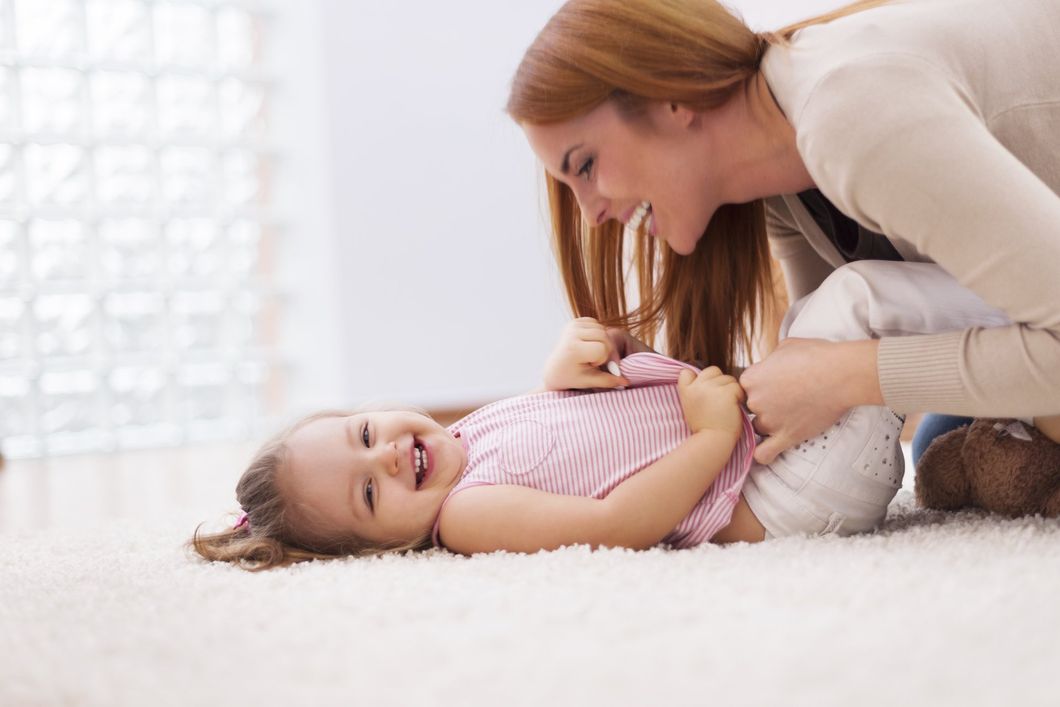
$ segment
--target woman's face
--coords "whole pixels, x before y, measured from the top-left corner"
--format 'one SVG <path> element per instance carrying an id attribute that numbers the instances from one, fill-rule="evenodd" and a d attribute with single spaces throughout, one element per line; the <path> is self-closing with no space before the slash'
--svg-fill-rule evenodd
<path id="1" fill-rule="evenodd" d="M 683 107 L 665 103 L 650 103 L 644 115 L 633 118 L 621 115 L 613 101 L 608 101 L 585 115 L 565 122 L 541 125 L 521 124 L 534 152 L 543 163 L 547 172 L 572 190 L 587 221 L 597 226 L 612 218 L 627 225 L 640 205 L 651 205 L 645 222 L 648 232 L 664 241 L 677 253 L 687 255 L 692 252 L 718 206 L 717 187 L 702 148 L 705 143 L 702 115 Z"/>

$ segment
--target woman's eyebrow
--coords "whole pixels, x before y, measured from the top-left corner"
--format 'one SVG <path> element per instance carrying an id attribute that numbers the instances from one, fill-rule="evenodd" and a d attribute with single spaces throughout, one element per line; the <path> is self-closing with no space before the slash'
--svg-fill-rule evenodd
<path id="1" fill-rule="evenodd" d="M 561 174 L 568 175 L 570 168 L 570 155 L 576 150 L 582 147 L 583 143 L 580 143 L 568 149 L 564 155 L 561 165 Z"/>

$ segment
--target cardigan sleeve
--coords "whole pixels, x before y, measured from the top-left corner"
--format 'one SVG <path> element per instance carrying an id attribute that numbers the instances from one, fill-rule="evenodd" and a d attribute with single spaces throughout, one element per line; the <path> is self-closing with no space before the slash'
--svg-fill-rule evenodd
<path id="1" fill-rule="evenodd" d="M 809 94 L 795 122 L 800 151 L 815 182 L 837 207 L 869 228 L 912 244 L 989 304 L 1004 311 L 1015 324 L 1011 326 L 967 329 L 943 334 L 881 339 L 877 364 L 885 404 L 900 412 L 930 411 L 977 416 L 1042 416 L 1060 413 L 1060 197 L 991 135 L 970 91 L 939 68 L 918 57 L 903 54 L 872 56 L 841 66 L 826 74 Z"/>
<path id="2" fill-rule="evenodd" d="M 817 289 L 834 269 L 832 265 L 823 259 L 812 246 L 794 221 L 789 208 L 780 197 L 766 200 L 766 226 L 772 255 L 779 263 L 784 276 L 789 301 L 794 302 Z"/>

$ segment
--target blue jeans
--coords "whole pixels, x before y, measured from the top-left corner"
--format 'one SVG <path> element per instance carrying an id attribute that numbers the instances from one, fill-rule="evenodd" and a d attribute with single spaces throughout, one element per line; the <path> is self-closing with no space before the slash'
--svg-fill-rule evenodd
<path id="1" fill-rule="evenodd" d="M 912 441 L 912 453 L 914 468 L 921 456 L 935 438 L 961 426 L 971 424 L 974 418 L 930 413 L 924 416 L 918 425 Z"/>

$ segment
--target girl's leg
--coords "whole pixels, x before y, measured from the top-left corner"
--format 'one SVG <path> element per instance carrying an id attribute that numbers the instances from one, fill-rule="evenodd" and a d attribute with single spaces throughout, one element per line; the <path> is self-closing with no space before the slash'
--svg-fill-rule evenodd
<path id="1" fill-rule="evenodd" d="M 927 413 L 921 420 L 918 425 L 912 441 L 912 455 L 914 467 L 933 440 L 937 437 L 959 427 L 971 424 L 974 418 L 931 413 Z"/>
<path id="2" fill-rule="evenodd" d="M 824 282 L 819 290 L 797 303 L 786 322 L 790 327 L 788 335 L 837 339 L 868 338 L 922 334 L 963 329 L 972 326 L 1003 326 L 1011 322 L 1003 312 L 990 306 L 934 264 L 881 261 L 859 261 L 838 269 Z M 912 443 L 914 466 L 933 439 L 957 427 L 971 423 L 972 418 L 940 414 L 926 414 L 920 423 Z"/>
<path id="3" fill-rule="evenodd" d="M 751 510 L 770 534 L 776 538 L 802 532 L 849 534 L 875 528 L 882 521 L 904 475 L 904 457 L 899 440 L 903 419 L 883 406 L 859 406 L 848 411 L 829 431 L 779 455 L 770 466 L 754 464 L 743 491 Z M 782 326 L 781 336 L 848 340 L 934 333 L 977 326 L 1002 326 L 1010 322 L 1003 312 L 989 306 L 934 264 L 879 261 L 861 261 L 836 269 L 815 292 L 793 304 Z"/>

